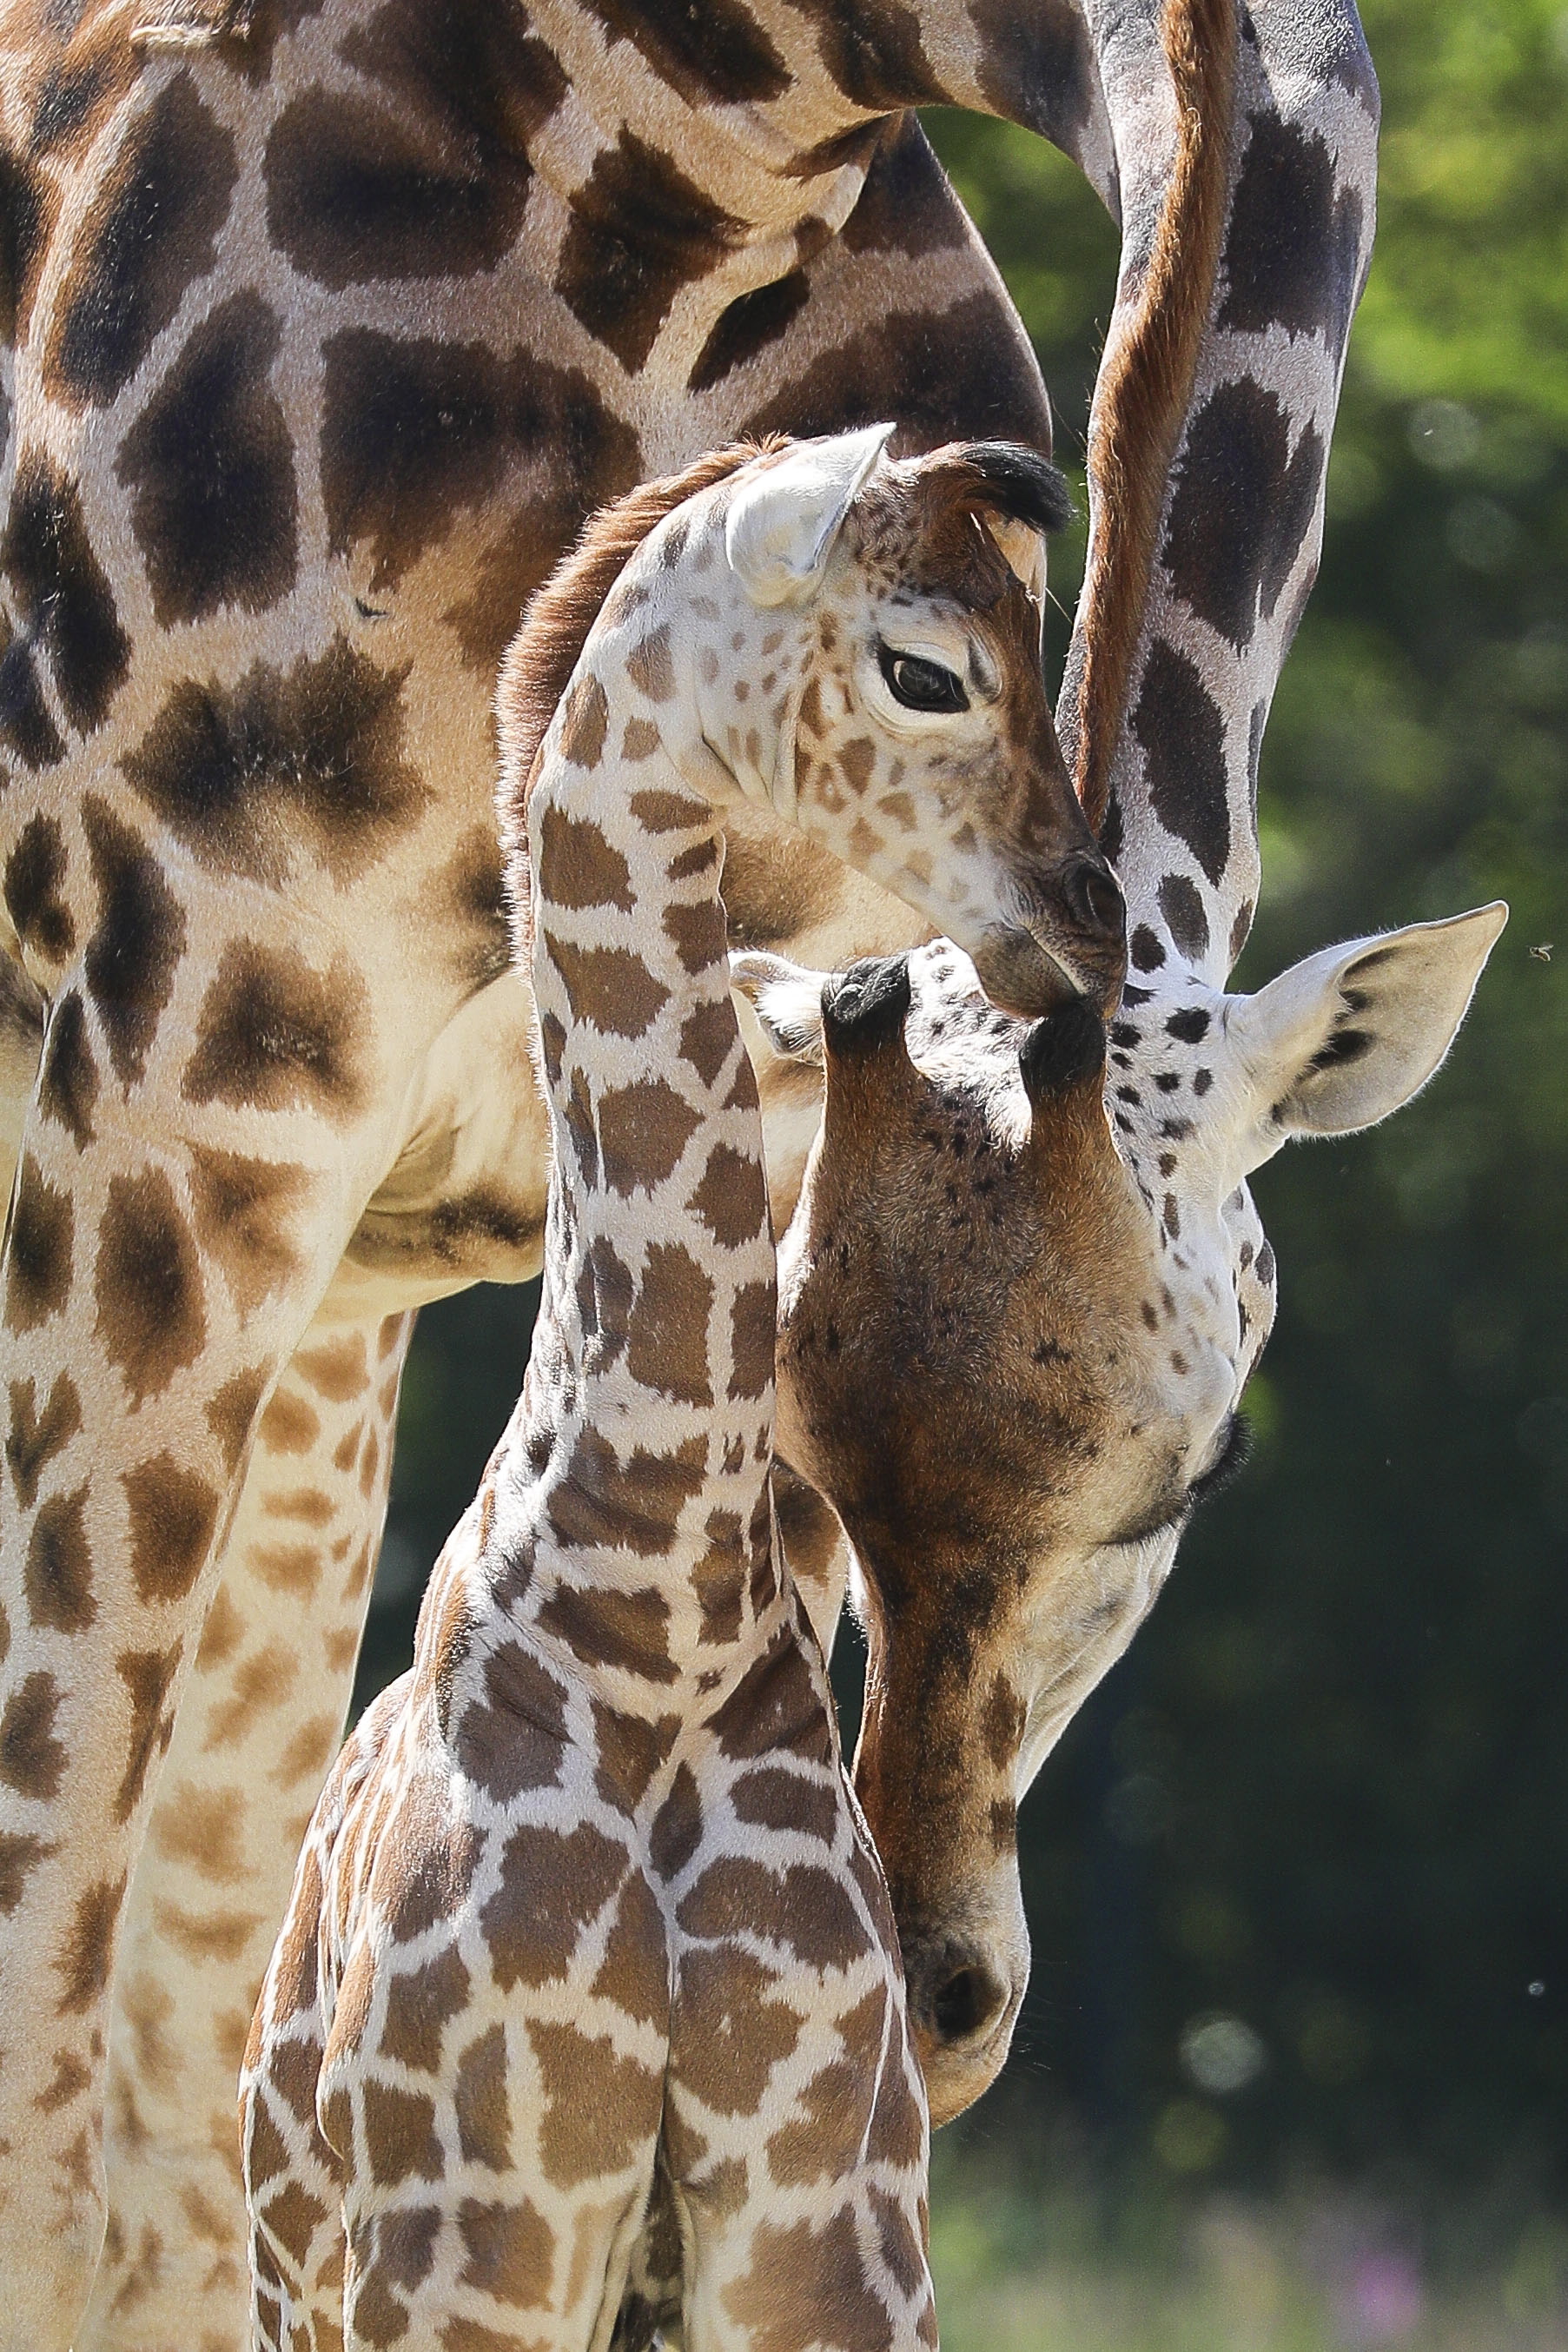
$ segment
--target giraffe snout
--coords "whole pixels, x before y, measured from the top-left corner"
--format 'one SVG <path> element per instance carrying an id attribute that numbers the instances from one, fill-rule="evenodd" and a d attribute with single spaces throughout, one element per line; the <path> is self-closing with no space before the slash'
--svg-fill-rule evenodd
<path id="1" fill-rule="evenodd" d="M 901 1937 L 911 2026 L 926 2082 L 933 2125 L 951 2119 L 982 2094 L 1004 2064 L 1029 1972 L 1027 1940 L 1017 1950 L 1014 1937 L 960 1932 L 906 1930 Z"/>
<path id="2" fill-rule="evenodd" d="M 971 956 L 983 988 L 998 1007 L 1021 1018 L 1040 1019 L 1076 996 L 1087 999 L 1107 1016 L 1120 994 L 1126 957 L 1126 911 L 1121 886 L 1110 864 L 1097 849 L 1072 850 L 1043 880 L 1036 875 L 1023 889 L 1020 919 L 992 929 Z"/>

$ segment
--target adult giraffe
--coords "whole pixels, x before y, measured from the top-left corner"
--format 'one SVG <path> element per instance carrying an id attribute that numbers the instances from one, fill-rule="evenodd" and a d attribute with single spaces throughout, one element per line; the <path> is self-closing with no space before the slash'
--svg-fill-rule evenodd
<path id="1" fill-rule="evenodd" d="M 240 2229 L 225 2114 L 245 2013 L 283 1896 L 291 1850 L 333 1748 L 384 1496 L 390 1425 L 410 1306 L 474 1277 L 534 1270 L 544 1153 L 497 908 L 487 716 L 496 658 L 523 600 L 590 504 L 742 429 L 903 417 L 911 445 L 987 432 L 1047 443 L 1046 403 L 1018 323 L 905 107 L 940 98 L 1025 121 L 1074 153 L 1124 221 L 1120 321 L 1162 302 L 1202 329 L 1225 204 L 1194 211 L 1196 306 L 1170 277 L 1186 187 L 1168 56 L 1204 66 L 1232 183 L 1228 275 L 1249 289 L 1253 333 L 1304 334 L 1320 447 L 1294 476 L 1292 580 L 1311 536 L 1343 329 L 1369 232 L 1371 86 L 1353 14 L 1341 4 L 1256 14 L 1232 126 L 1229 8 L 1076 12 L 1056 1 L 707 11 L 413 6 L 412 0 L 150 0 L 148 6 L 12 8 L 0 33 L 8 343 L 0 858 L 14 952 L 49 1018 L 8 1231 L 0 1373 L 10 1479 L 0 1564 L 10 1648 L 0 1689 L 0 1903 L 5 1907 L 0 2342 L 63 2346 L 87 2296 L 106 2215 L 99 2127 L 111 2040 L 116 2226 L 87 2334 L 124 2347 L 238 2341 Z M 747 830 L 732 838 L 727 896 L 739 931 L 827 965 L 908 939 L 908 919 Z M 1144 461 L 1156 489 L 1196 357 L 1178 334 L 1159 369 Z M 1105 960 L 1118 911 L 1077 866 L 1082 977 Z M 1240 500 L 1270 496 L 1272 451 L 1235 449 Z M 169 1777 L 143 1869 L 126 1898 L 165 1751 Z"/>

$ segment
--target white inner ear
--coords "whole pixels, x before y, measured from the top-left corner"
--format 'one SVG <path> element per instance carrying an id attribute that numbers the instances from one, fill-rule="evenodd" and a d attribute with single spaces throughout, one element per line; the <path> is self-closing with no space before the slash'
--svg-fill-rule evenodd
<path id="1" fill-rule="evenodd" d="M 1013 518 L 987 511 L 982 518 L 984 526 L 1016 577 L 1037 602 L 1043 602 L 1046 586 L 1047 556 L 1045 537 L 1030 525 Z"/>
<path id="2" fill-rule="evenodd" d="M 854 497 L 879 461 L 894 427 L 890 424 L 800 445 L 740 484 L 729 502 L 725 531 L 727 557 L 753 603 L 765 608 L 803 599 L 819 582 Z"/>
<path id="3" fill-rule="evenodd" d="M 1257 1100 L 1260 1157 L 1269 1157 L 1284 1134 L 1343 1134 L 1375 1124 L 1410 1099 L 1437 1072 L 1452 1044 L 1490 951 L 1507 919 L 1508 908 L 1500 900 L 1462 916 L 1325 950 L 1287 971 L 1253 998 L 1232 1000 L 1227 1024 L 1230 1040 L 1239 1047 Z"/>
<path id="4" fill-rule="evenodd" d="M 729 956 L 731 984 L 751 1006 L 768 1049 L 779 1058 L 821 1066 L 823 1062 L 821 999 L 828 975 L 792 964 L 785 959 L 759 951 L 735 951 Z"/>

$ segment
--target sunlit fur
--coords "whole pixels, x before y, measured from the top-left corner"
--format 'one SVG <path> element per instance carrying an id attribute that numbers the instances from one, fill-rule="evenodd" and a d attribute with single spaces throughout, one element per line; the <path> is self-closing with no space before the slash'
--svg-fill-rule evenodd
<path id="1" fill-rule="evenodd" d="M 1166 1580 L 1190 1508 L 1239 1452 L 1232 1418 L 1275 1316 L 1274 1265 L 1245 1178 L 1291 1134 L 1342 1132 L 1382 1118 L 1429 1077 L 1446 1052 L 1507 910 L 1496 907 L 1309 961 L 1255 998 L 1231 997 L 1175 963 L 1150 988 L 1131 988 L 1107 1038 L 1083 1005 L 1030 1027 L 994 1013 L 964 958 L 942 944 L 826 987 L 827 1018 L 812 1017 L 821 977 L 745 974 L 781 1048 L 826 1059 L 824 1121 L 780 1259 L 779 1452 L 834 1500 L 850 1538 L 871 1656 L 856 1781 L 889 1875 L 935 2120 L 946 2119 L 984 2090 L 1005 2057 L 1030 1966 L 1014 1843 L 1017 1805 L 1075 1710 L 1131 1640 Z"/>

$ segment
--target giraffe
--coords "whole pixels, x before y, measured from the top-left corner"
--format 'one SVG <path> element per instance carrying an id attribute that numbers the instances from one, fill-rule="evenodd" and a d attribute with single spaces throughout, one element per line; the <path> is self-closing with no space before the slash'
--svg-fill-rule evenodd
<path id="1" fill-rule="evenodd" d="M 531 608 L 500 687 L 503 800 L 553 1126 L 543 1301 L 520 1404 L 425 1596 L 413 1673 L 375 1704 L 318 1807 L 247 2053 L 241 2104 L 261 2347 L 444 2340 L 607 2344 L 660 2177 L 679 2222 L 687 2346 L 835 2342 L 846 2352 L 936 2340 L 924 2250 L 924 2098 L 905 2030 L 895 1935 L 869 1839 L 843 1780 L 825 1666 L 779 1552 L 770 1504 L 775 1287 L 758 1098 L 729 990 L 717 828 L 732 800 L 762 799 L 833 853 L 896 877 L 922 911 L 1007 903 L 990 870 L 1061 820 L 1059 774 L 1019 755 L 1050 738 L 1028 541 L 1059 516 L 1060 478 L 1022 450 L 982 445 L 879 468 L 887 427 L 768 456 L 727 452 L 612 509 Z"/>
<path id="2" fill-rule="evenodd" d="M 0 1537 L 0 1900 L 8 1977 L 0 1987 L 0 2344 L 63 2345 L 114 2208 L 83 2347 L 237 2346 L 237 2183 L 222 2152 L 235 2043 L 286 1895 L 308 1775 L 279 1802 L 274 1772 L 347 1703 L 351 1564 L 375 1547 L 385 1486 L 367 1469 L 417 1305 L 469 1281 L 533 1275 L 543 1227 L 544 1118 L 527 1057 L 527 993 L 507 969 L 488 790 L 490 687 L 512 618 L 591 506 L 737 432 L 902 419 L 904 449 L 986 430 L 1049 449 L 1050 415 L 1026 338 L 908 108 L 942 100 L 1019 121 L 1074 156 L 1123 224 L 1124 263 L 1113 326 L 1187 302 L 1180 272 L 1146 269 L 1206 216 L 1192 128 L 1228 91 L 1178 97 L 1173 60 L 1227 53 L 1218 0 L 1061 0 L 724 4 L 694 26 L 653 6 L 479 6 L 476 0 L 124 0 L 41 11 L 15 0 L 0 22 L 5 533 L 0 533 L 0 887 L 18 1006 L 49 1039 L 0 1132 L 20 1154 L 0 1326 L 10 1486 Z M 1354 186 L 1325 214 L 1322 110 L 1372 88 L 1350 0 L 1274 0 L 1249 16 L 1243 174 L 1223 234 L 1260 321 L 1276 269 L 1284 310 L 1355 273 L 1369 222 Z M 907 911 L 745 809 L 731 813 L 726 893 L 737 936 L 830 967 L 919 935 Z M 1153 476 L 1193 381 L 1179 333 L 1144 419 Z M 181 1843 L 193 1799 L 230 1822 L 227 1876 L 203 1877 Z M 98 1385 L 70 1356 L 75 1302 L 133 1356 Z M 811 1122 L 798 1097 L 764 1114 L 792 1187 Z M 180 2031 L 148 2031 L 145 1984 L 180 1985 Z M 337 1414 L 359 1364 L 366 1433 L 357 1452 Z M 1270 478 L 1268 446 L 1232 452 L 1243 495 Z M 1091 961 L 1121 923 L 1080 898 Z M 277 1530 L 279 1501 L 308 1493 L 327 1517 Z M 161 1471 L 131 1498 L 119 1464 Z"/>
<path id="3" fill-rule="evenodd" d="M 1170 361 L 1134 312 L 1107 350 L 1091 435 L 1091 560 L 1058 719 L 1091 816 L 1124 883 L 1130 928 L 1128 978 L 1109 1028 L 1082 999 L 1027 1025 L 988 1004 L 963 954 L 941 941 L 832 977 L 764 952 L 736 961 L 774 1059 L 760 1090 L 825 1104 L 780 1261 L 779 1454 L 831 1500 L 846 1528 L 870 1664 L 854 1780 L 888 1874 L 934 2124 L 977 2098 L 1004 2063 L 1030 1968 L 1016 1853 L 1017 1806 L 1078 1706 L 1126 1647 L 1166 1581 L 1189 1514 L 1238 1468 L 1246 1442 L 1238 1403 L 1274 1321 L 1277 1271 L 1247 1180 L 1291 1138 L 1357 1133 L 1401 1108 L 1440 1067 L 1509 913 L 1503 903 L 1320 950 L 1250 996 L 1226 988 L 1257 903 L 1257 764 L 1270 698 L 1318 562 L 1323 462 L 1370 216 L 1371 112 L 1366 87 L 1349 71 L 1320 88 L 1314 128 L 1295 152 L 1264 120 L 1228 161 L 1230 228 L 1263 202 L 1259 181 L 1318 178 L 1310 216 L 1325 244 L 1283 236 L 1240 268 L 1231 249 L 1202 293 L 1210 319 L 1168 470 L 1128 485 L 1124 453 L 1143 446 L 1149 392 Z M 1239 111 L 1250 108 L 1259 71 L 1289 72 L 1306 37 L 1236 58 Z M 1145 282 L 1179 257 L 1154 253 Z"/>

